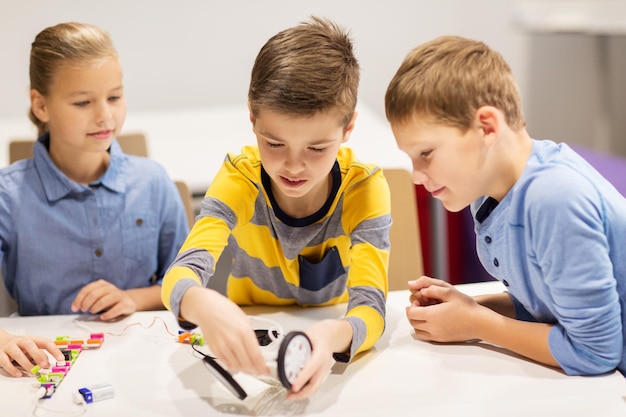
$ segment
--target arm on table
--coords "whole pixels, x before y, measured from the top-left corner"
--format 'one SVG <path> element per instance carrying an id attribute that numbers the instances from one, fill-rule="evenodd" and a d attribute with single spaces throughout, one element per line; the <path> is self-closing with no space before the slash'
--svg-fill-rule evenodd
<path id="1" fill-rule="evenodd" d="M 526 357 L 551 366 L 559 367 L 549 349 L 548 338 L 552 325 L 522 321 L 503 315 L 498 311 L 510 312 L 507 302 L 500 295 L 496 297 L 481 297 L 486 306 L 479 304 L 476 299 L 462 293 L 447 282 L 428 277 L 423 277 L 410 283 L 412 305 L 406 308 L 406 314 L 419 339 L 438 342 L 458 342 L 478 339 L 502 347 Z"/>

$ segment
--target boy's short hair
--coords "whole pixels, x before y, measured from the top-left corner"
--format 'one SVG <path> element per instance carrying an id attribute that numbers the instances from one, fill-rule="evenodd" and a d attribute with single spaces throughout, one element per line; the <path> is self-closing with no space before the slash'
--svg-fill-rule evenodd
<path id="1" fill-rule="evenodd" d="M 330 20 L 314 17 L 309 21 L 279 32 L 268 40 L 258 53 L 252 71 L 248 95 L 249 104 L 253 117 L 264 109 L 284 114 L 292 114 L 302 116 L 311 116 L 319 112 L 337 111 L 345 128 L 349 124 L 355 110 L 359 81 L 359 64 L 353 52 L 353 45 L 348 33 Z"/>
<path id="2" fill-rule="evenodd" d="M 415 116 L 430 118 L 433 122 L 458 128 L 465 133 L 470 127 L 476 112 L 481 106 L 493 106 L 503 112 L 507 123 L 515 131 L 525 127 L 519 91 L 509 66 L 500 54 L 481 42 L 456 36 L 443 36 L 421 45 L 412 50 L 406 57 L 390 83 L 385 96 L 385 108 L 387 118 L 391 124 L 403 124 Z"/>

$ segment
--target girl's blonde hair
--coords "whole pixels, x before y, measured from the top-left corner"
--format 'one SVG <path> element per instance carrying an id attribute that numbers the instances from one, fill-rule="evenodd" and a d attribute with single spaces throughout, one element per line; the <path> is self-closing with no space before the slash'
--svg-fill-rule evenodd
<path id="1" fill-rule="evenodd" d="M 31 46 L 30 61 L 30 88 L 39 92 L 44 97 L 48 95 L 55 75 L 60 69 L 77 68 L 104 58 L 118 58 L 117 52 L 108 33 L 97 26 L 82 23 L 68 22 L 46 28 L 37 35 Z M 39 136 L 48 130 L 47 124 L 37 118 L 31 108 L 29 114 L 29 119 L 37 126 Z"/>

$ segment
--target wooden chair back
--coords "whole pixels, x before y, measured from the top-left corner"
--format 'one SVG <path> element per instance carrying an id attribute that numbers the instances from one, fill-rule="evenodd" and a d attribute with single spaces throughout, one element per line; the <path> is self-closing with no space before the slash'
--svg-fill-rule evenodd
<path id="1" fill-rule="evenodd" d="M 135 133 L 120 134 L 117 139 L 120 146 L 125 153 L 138 156 L 148 157 L 147 141 L 143 133 L 136 132 Z M 34 139 L 27 139 L 22 138 L 11 140 L 9 144 L 9 162 L 12 163 L 18 160 L 25 159 L 33 157 L 33 149 L 35 141 Z"/>
<path id="2" fill-rule="evenodd" d="M 407 289 L 407 281 L 415 279 L 424 274 L 423 262 L 415 187 L 411 180 L 410 173 L 404 169 L 384 169 L 384 174 L 389 184 L 391 196 L 391 213 L 393 222 L 390 232 L 390 241 L 391 245 L 389 267 L 389 291 Z"/>

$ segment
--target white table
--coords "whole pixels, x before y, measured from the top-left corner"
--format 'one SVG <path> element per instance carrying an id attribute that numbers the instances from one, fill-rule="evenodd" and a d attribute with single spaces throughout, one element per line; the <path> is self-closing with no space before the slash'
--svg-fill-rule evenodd
<path id="1" fill-rule="evenodd" d="M 159 318 L 151 328 L 131 326 L 120 336 L 107 335 L 100 350 L 83 351 L 53 397 L 45 401 L 47 407 L 69 413 L 75 409 L 71 403 L 72 393 L 82 386 L 105 382 L 113 384 L 116 391 L 115 398 L 87 405 L 86 416 L 207 416 L 232 414 L 247 415 L 371 416 L 414 416 L 419 415 L 488 417 L 492 416 L 525 417 L 536 415 L 623 417 L 626 413 L 626 379 L 618 373 L 597 377 L 569 377 L 558 371 L 509 354 L 493 346 L 482 344 L 432 344 L 415 339 L 404 315 L 404 308 L 408 303 L 408 292 L 390 292 L 387 306 L 388 321 L 385 333 L 374 349 L 347 365 L 336 365 L 319 392 L 303 402 L 284 402 L 284 391 L 242 374 L 235 376 L 250 396 L 242 402 L 233 397 L 204 367 L 189 345 L 177 343 L 166 331 L 161 318 L 174 333 L 178 329 L 170 312 L 141 312 L 117 323 L 84 322 L 94 331 L 122 333 L 124 328 L 133 323 L 150 324 L 155 316 Z M 73 323 L 74 316 L 0 318 L 0 327 L 9 330 L 55 336 L 85 337 L 89 333 Z M 246 309 L 250 315 L 260 315 L 279 322 L 286 331 L 304 328 L 318 319 L 342 317 L 346 305 L 323 308 L 288 308 L 281 311 L 272 307 L 255 307 Z M 3 416 L 31 416 L 34 393 L 32 378 L 13 378 L 0 375 L 1 410 Z M 464 292 L 471 294 L 502 291 L 499 282 L 459 285 Z M 41 416 L 60 415 L 41 412 Z"/>

